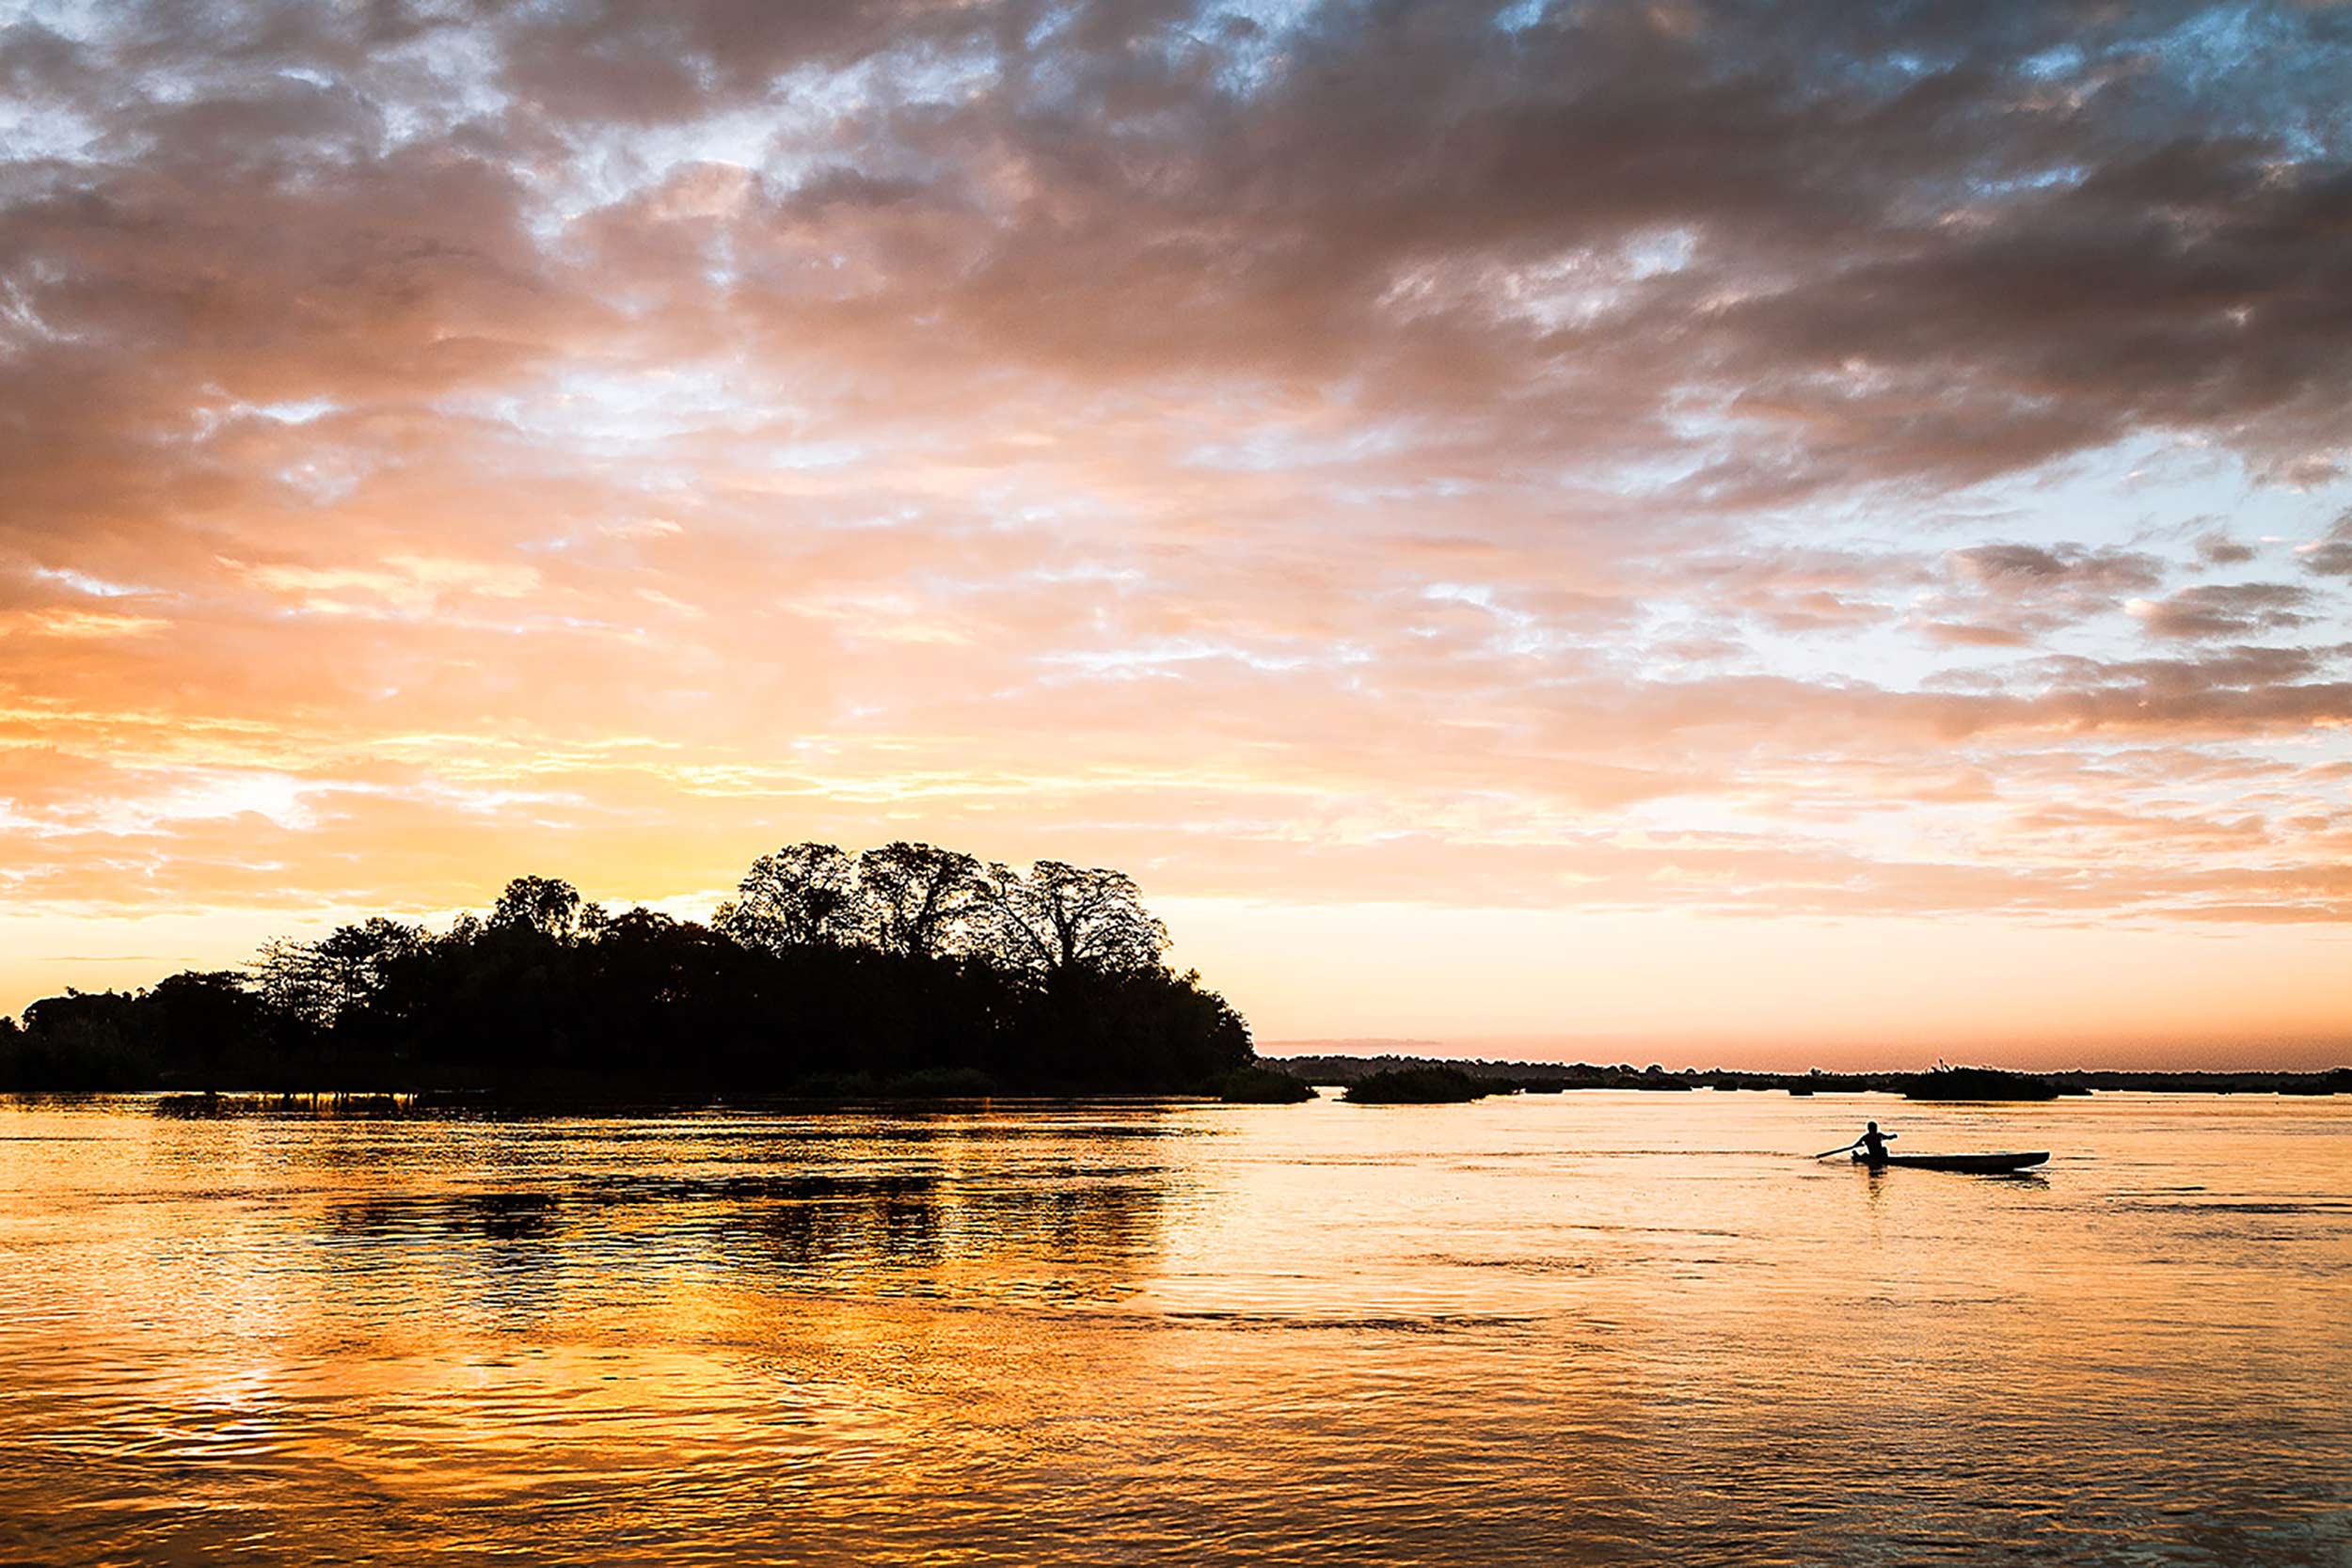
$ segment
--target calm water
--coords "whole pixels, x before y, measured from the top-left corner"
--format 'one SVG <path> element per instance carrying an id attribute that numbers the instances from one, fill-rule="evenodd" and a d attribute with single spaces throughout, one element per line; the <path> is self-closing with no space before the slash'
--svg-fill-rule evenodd
<path id="1" fill-rule="evenodd" d="M 40 1561 L 1546 1563 L 2352 1563 L 2352 1101 L 2113 1096 L 2047 1107 L 1919 1108 L 1874 1098 L 1579 1093 L 1446 1108 L 1096 1106 L 942 1114 L 464 1123 L 158 1118 L 141 1101 L 0 1103 L 0 1558 Z M 1904 1150 L 2059 1149 L 2040 1180 L 1859 1170 L 1802 1156 L 1850 1138 L 1867 1115 L 1900 1129 Z"/>

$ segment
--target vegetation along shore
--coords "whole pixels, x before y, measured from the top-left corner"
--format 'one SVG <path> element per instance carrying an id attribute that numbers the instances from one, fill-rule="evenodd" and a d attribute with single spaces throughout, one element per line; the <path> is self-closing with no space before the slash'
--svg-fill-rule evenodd
<path id="1" fill-rule="evenodd" d="M 1659 1064 L 1644 1067 L 1518 1061 L 1463 1060 L 1398 1055 L 1305 1054 L 1264 1058 L 1263 1067 L 1316 1084 L 1355 1086 L 1378 1078 L 1373 1098 L 1395 1098 L 1397 1082 L 1438 1069 L 1490 1085 L 1485 1092 L 1549 1093 L 1592 1089 L 1627 1089 L 1675 1092 L 1700 1089 L 1820 1094 L 1882 1092 L 1922 1101 L 2035 1101 L 2108 1091 L 2201 1093 L 2352 1094 L 2352 1066 L 2310 1072 L 2258 1070 L 2159 1071 L 2084 1069 L 2026 1073 L 1979 1068 L 1942 1068 L 1925 1072 L 1908 1070 L 1780 1073 L 1691 1068 L 1673 1071 Z M 1447 1099 L 1474 1098 L 1450 1083 Z"/>
<path id="2" fill-rule="evenodd" d="M 441 932 L 379 916 L 309 942 L 275 942 L 242 970 L 177 973 L 140 991 L 68 992 L 29 1004 L 21 1022 L 0 1019 L 0 1090 L 140 1090 L 685 1100 L 740 1093 L 894 1094 L 1220 1092 L 1231 1083 L 1238 1098 L 1282 1099 L 1294 1081 L 1247 1074 L 1254 1059 L 1247 1022 L 1219 995 L 1165 963 L 1168 934 L 1124 873 L 1041 860 L 1025 872 L 926 844 L 898 842 L 853 854 L 826 844 L 795 844 L 755 861 L 707 926 L 642 908 L 612 914 L 555 878 L 516 878 L 485 916 L 464 915 Z"/>

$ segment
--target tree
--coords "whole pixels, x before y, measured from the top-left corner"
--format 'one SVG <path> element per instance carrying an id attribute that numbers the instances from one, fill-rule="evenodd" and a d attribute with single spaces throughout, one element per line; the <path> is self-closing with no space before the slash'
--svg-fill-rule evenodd
<path id="1" fill-rule="evenodd" d="M 136 993 L 85 993 L 70 988 L 63 996 L 41 998 L 24 1008 L 22 1035 L 8 1073 L 11 1088 L 92 1090 L 138 1087 L 153 1081 L 152 1020 Z"/>
<path id="2" fill-rule="evenodd" d="M 985 953 L 1004 967 L 1051 982 L 1056 975 L 1079 966 L 1111 973 L 1156 967 L 1169 941 L 1166 927 L 1144 908 L 1138 885 L 1124 873 L 1105 868 L 1082 869 L 1058 861 L 1039 861 L 1026 878 L 1003 865 L 993 866 L 986 886 L 984 920 L 980 923 Z"/>
<path id="3" fill-rule="evenodd" d="M 265 1005 L 243 974 L 228 971 L 184 971 L 166 977 L 146 992 L 146 1008 L 155 1016 L 158 1042 L 167 1062 L 202 1070 L 214 1069 L 240 1054 L 250 1056 L 269 1043 L 271 1019 Z"/>
<path id="4" fill-rule="evenodd" d="M 309 1024 L 330 1023 L 337 1009 L 336 989 L 327 966 L 317 953 L 316 944 L 287 939 L 274 939 L 266 942 L 250 964 L 262 1002 L 274 1014 Z"/>
<path id="5" fill-rule="evenodd" d="M 883 951 L 921 958 L 946 955 L 961 933 L 967 915 L 985 894 L 986 879 L 979 862 L 970 854 L 903 841 L 862 852 L 855 863 L 867 938 Z"/>
<path id="6" fill-rule="evenodd" d="M 391 967 L 406 957 L 422 949 L 430 940 L 425 929 L 384 917 L 370 917 L 359 925 L 341 927 L 318 946 L 323 955 L 333 966 L 343 1007 L 354 1005 L 381 990 Z"/>
<path id="7" fill-rule="evenodd" d="M 1113 971 L 1077 965 L 1057 973 L 1054 984 L 1025 989 L 1014 1030 L 1025 1076 L 1041 1084 L 1101 1088 L 1203 1085 L 1249 1063 L 1254 1058 L 1248 1026 L 1222 997 L 1201 987 L 1197 972 L 1175 975 L 1163 966 Z"/>
<path id="8" fill-rule="evenodd" d="M 498 900 L 488 923 L 495 928 L 529 930 L 556 941 L 568 941 L 577 934 L 582 896 L 577 888 L 559 879 L 526 876 L 511 879 Z"/>
<path id="9" fill-rule="evenodd" d="M 262 999 L 271 1009 L 315 1023 L 329 1025 L 382 990 L 392 966 L 423 947 L 430 939 L 424 929 L 383 917 L 371 917 L 361 924 L 339 927 L 326 938 L 310 942 L 278 940 L 266 944 L 254 964 Z"/>
<path id="10" fill-rule="evenodd" d="M 835 846 L 812 842 L 789 846 L 756 859 L 739 883 L 737 898 L 722 906 L 713 918 L 716 927 L 740 943 L 779 953 L 791 948 L 838 945 L 854 939 L 868 923 L 852 859 Z"/>

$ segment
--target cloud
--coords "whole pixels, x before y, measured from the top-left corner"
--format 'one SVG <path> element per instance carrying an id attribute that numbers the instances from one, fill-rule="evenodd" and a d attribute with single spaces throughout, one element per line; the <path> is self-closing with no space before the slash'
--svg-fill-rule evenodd
<path id="1" fill-rule="evenodd" d="M 2336 520 L 2319 540 L 2296 549 L 2304 569 L 2316 575 L 2352 578 L 2352 513 L 2347 513 Z"/>
<path id="2" fill-rule="evenodd" d="M 516 600 L 532 594 L 543 585 L 540 571 L 526 565 L 391 554 L 376 566 L 251 565 L 223 559 L 222 565 L 267 593 L 296 597 L 306 610 L 322 613 L 375 613 L 374 604 L 400 614 L 417 615 L 431 611 L 447 600 L 472 596 Z"/>
<path id="3" fill-rule="evenodd" d="M 2214 530 L 2201 534 L 2194 542 L 2199 562 L 2211 566 L 2225 566 L 2242 564 L 2256 558 L 2258 550 L 2233 538 L 2225 531 Z"/>
<path id="4" fill-rule="evenodd" d="M 2345 684 L 2344 411 L 2352 402 L 2352 176 L 2337 105 L 2351 47 L 2325 11 L 2057 7 L 1328 5 L 1288 14 L 1166 5 L 596 3 L 524 7 L 109 6 L 0 38 L 11 127 L 0 214 L 0 876 L 22 908 L 462 903 L 524 858 L 633 897 L 720 888 L 773 841 L 920 836 L 1129 864 L 1168 894 L 1865 914 L 2324 918 L 2344 893 L 2313 869 L 2341 855 Z M 2306 538 L 2296 584 L 2194 580 L 2256 560 L 2250 538 Z"/>
<path id="5" fill-rule="evenodd" d="M 158 617 L 74 609 L 54 609 L 11 620 L 0 619 L 0 636 L 11 635 L 69 639 L 88 639 L 147 636 L 166 629 L 170 623 Z"/>
<path id="6" fill-rule="evenodd" d="M 2015 544 L 1998 544 L 1967 547 L 1951 552 L 1948 558 L 1955 576 L 2004 597 L 2022 598 L 2058 592 L 2111 594 L 2156 587 L 2163 578 L 2160 560 L 2143 552 L 2067 545 L 2050 547 Z"/>
<path id="7" fill-rule="evenodd" d="M 2160 558 L 2141 550 L 2065 543 L 2050 546 L 1999 542 L 1953 549 L 1944 556 L 1945 587 L 1921 600 L 1915 613 L 1921 633 L 1933 642 L 1957 646 L 1997 647 L 2029 645 L 2055 631 L 2117 608 L 2124 594 L 2154 589 L 2164 581 L 2165 564 Z"/>
<path id="8" fill-rule="evenodd" d="M 2313 619 L 2305 610 L 2312 597 L 2308 590 L 2285 583 L 2187 586 L 2160 600 L 2135 599 L 2128 608 L 2152 636 L 2179 639 L 2211 639 L 2244 637 L 2301 626 Z"/>

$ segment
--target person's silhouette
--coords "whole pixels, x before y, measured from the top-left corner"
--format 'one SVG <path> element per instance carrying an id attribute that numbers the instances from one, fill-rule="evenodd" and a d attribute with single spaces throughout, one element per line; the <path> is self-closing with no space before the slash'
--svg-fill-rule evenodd
<path id="1" fill-rule="evenodd" d="M 1867 1123 L 1867 1130 L 1857 1141 L 1866 1162 L 1875 1164 L 1883 1164 L 1887 1158 L 1886 1144 L 1899 1134 L 1881 1132 L 1875 1120 Z"/>

